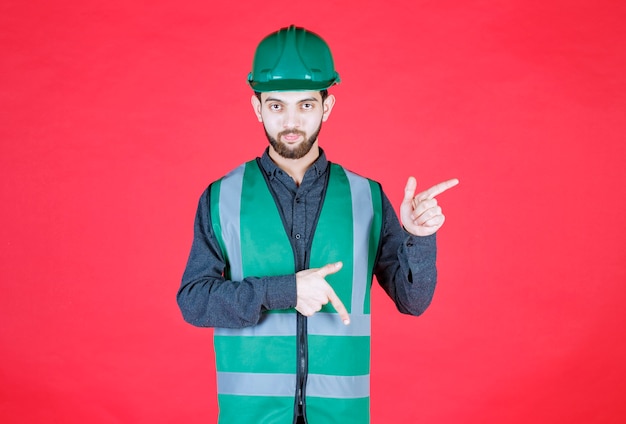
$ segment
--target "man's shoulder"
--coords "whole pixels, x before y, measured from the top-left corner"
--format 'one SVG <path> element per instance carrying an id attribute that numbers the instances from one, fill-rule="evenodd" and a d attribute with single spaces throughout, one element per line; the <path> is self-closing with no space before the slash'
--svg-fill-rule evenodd
<path id="1" fill-rule="evenodd" d="M 374 179 L 364 175 L 349 168 L 343 165 L 334 162 L 330 162 L 330 166 L 335 166 L 340 168 L 347 174 L 345 175 L 351 176 L 355 178 L 365 179 L 373 183 L 380 185 L 380 183 Z"/>

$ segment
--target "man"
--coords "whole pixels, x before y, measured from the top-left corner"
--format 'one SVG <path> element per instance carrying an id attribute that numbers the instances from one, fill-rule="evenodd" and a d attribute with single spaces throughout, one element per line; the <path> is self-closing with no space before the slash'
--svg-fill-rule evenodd
<path id="1" fill-rule="evenodd" d="M 255 92 L 251 99 L 254 112 L 263 125 L 270 144 L 262 156 L 244 164 L 210 185 L 201 197 L 196 215 L 194 240 L 177 299 L 185 320 L 199 327 L 214 327 L 220 423 L 299 423 L 320 424 L 369 423 L 370 286 L 374 275 L 402 313 L 420 315 L 431 302 L 436 282 L 436 232 L 445 220 L 434 196 L 459 183 L 455 179 L 437 185 L 415 196 L 416 182 L 412 176 L 408 181 L 400 211 L 403 228 L 380 185 L 329 162 L 318 143 L 320 128 L 331 114 L 336 98 L 326 90 L 339 81 L 330 50 L 324 40 L 310 31 L 292 26 L 268 35 L 258 46 L 248 81 Z"/>

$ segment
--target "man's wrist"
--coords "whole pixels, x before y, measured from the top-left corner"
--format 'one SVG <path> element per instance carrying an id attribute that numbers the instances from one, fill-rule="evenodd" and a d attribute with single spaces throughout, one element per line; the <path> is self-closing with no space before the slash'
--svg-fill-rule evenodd
<path id="1" fill-rule="evenodd" d="M 266 302 L 268 309 L 286 309 L 295 307 L 297 301 L 296 278 L 295 274 L 278 276 L 268 278 L 266 285 Z"/>

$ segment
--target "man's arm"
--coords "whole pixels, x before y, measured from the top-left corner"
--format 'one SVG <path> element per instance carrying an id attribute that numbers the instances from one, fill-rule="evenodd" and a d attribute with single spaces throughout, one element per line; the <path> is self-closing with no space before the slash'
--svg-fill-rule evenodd
<path id="1" fill-rule="evenodd" d="M 383 192 L 383 221 L 381 246 L 374 270 L 378 282 L 395 303 L 398 310 L 403 313 L 417 316 L 423 313 L 432 301 L 437 279 L 436 258 L 436 234 L 421 237 L 413 235 L 402 228 L 395 212 L 387 196 Z"/>
<path id="2" fill-rule="evenodd" d="M 177 301 L 185 321 L 195 326 L 206 327 L 240 328 L 257 324 L 263 311 L 274 309 L 284 309 L 296 307 L 296 275 L 289 275 L 269 277 L 249 277 L 239 281 L 228 280 L 224 278 L 226 264 L 211 225 L 209 188 L 201 195 L 195 219 L 193 243 L 187 264 L 177 296 Z"/>
<path id="3" fill-rule="evenodd" d="M 445 218 L 435 197 L 458 184 L 458 179 L 452 179 L 438 184 L 415 195 L 417 184 L 414 177 L 408 177 L 404 198 L 400 208 L 401 227 L 387 197 L 383 195 L 383 229 L 381 250 L 375 269 L 375 274 L 380 284 L 394 301 L 401 312 L 414 315 L 421 315 L 432 301 L 437 278 L 436 263 L 436 231 L 443 225 Z"/>

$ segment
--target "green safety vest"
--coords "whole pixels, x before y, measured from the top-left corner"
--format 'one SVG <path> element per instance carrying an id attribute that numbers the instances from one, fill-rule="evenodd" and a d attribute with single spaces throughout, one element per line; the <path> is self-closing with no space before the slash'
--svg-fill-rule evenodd
<path id="1" fill-rule="evenodd" d="M 314 269 L 340 260 L 344 265 L 340 271 L 325 278 L 350 312 L 351 325 L 345 326 L 330 303 L 306 320 L 306 343 L 297 343 L 296 309 L 264 311 L 257 325 L 240 329 L 215 328 L 214 343 L 216 359 L 219 423 L 230 424 L 293 424 L 296 393 L 297 348 L 308 348 L 308 371 L 304 390 L 306 415 L 308 424 L 330 424 L 369 423 L 370 325 L 370 292 L 374 263 L 380 239 L 382 216 L 381 188 L 377 183 L 357 175 L 335 164 L 330 164 L 330 173 L 324 199 L 310 249 L 310 263 L 303 266 Z M 297 272 L 293 248 L 264 175 L 256 161 L 249 161 L 211 185 L 210 205 L 212 224 L 227 263 L 226 278 L 238 281 L 249 276 L 269 276 L 288 275 Z"/>

